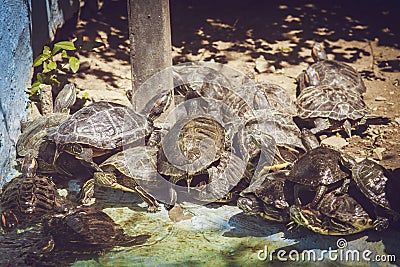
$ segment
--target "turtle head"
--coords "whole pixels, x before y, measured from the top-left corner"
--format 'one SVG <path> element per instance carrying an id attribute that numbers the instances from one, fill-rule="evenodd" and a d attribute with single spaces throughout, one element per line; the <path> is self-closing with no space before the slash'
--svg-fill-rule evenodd
<path id="1" fill-rule="evenodd" d="M 67 83 L 63 88 L 58 94 L 55 100 L 54 105 L 54 112 L 59 113 L 69 113 L 69 110 L 71 106 L 75 103 L 76 99 L 76 88 L 74 84 L 72 83 Z"/>
<path id="2" fill-rule="evenodd" d="M 173 100 L 173 91 L 171 90 L 169 90 L 160 97 L 156 99 L 148 114 L 148 119 L 150 122 L 154 122 L 157 118 L 169 108 Z"/>
<path id="3" fill-rule="evenodd" d="M 350 155 L 345 153 L 341 153 L 340 156 L 340 162 L 343 166 L 349 170 L 353 170 L 351 169 L 357 164 L 355 159 L 351 156 Z"/>
<path id="4" fill-rule="evenodd" d="M 327 55 L 325 50 L 322 44 L 317 42 L 313 45 L 312 50 L 312 56 L 315 62 L 328 59 L 327 58 Z"/>
<path id="5" fill-rule="evenodd" d="M 37 171 L 38 164 L 35 158 L 32 154 L 29 154 L 25 156 L 22 162 L 21 170 L 22 174 L 26 176 L 27 177 L 33 177 L 36 173 L 36 169 Z"/>
<path id="6" fill-rule="evenodd" d="M 95 172 L 93 177 L 96 184 L 101 186 L 110 187 L 116 183 L 117 183 L 117 179 L 114 173 L 110 172 Z"/>
<path id="7" fill-rule="evenodd" d="M 56 160 L 61 152 L 65 152 L 74 156 L 78 159 L 83 160 L 89 162 L 91 162 L 93 157 L 93 151 L 92 149 L 83 147 L 81 144 L 77 143 L 68 143 L 64 144 L 58 145 L 57 150 L 57 157 L 55 157 L 55 161 Z"/>
<path id="8" fill-rule="evenodd" d="M 308 151 L 313 149 L 320 146 L 319 142 L 317 138 L 312 132 L 312 131 L 306 128 L 302 128 L 301 131 L 301 139 L 303 144 L 307 151 Z"/>
<path id="9" fill-rule="evenodd" d="M 251 193 L 241 195 L 237 201 L 237 205 L 244 213 L 249 214 L 258 214 L 261 212 L 263 212 L 263 205 L 261 201 L 253 194 Z"/>

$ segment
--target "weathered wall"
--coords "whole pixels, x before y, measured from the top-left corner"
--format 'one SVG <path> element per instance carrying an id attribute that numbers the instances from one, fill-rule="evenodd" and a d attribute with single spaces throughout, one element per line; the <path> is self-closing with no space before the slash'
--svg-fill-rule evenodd
<path id="1" fill-rule="evenodd" d="M 49 42 L 54 36 L 56 29 L 63 25 L 66 19 L 72 16 L 79 8 L 79 0 L 19 0 L 0 0 L 0 185 L 9 180 L 10 166 L 10 162 L 15 156 L 15 146 L 20 130 L 20 121 L 25 115 L 25 110 L 27 99 L 25 89 L 29 86 L 32 74 L 32 70 L 31 66 L 33 58 L 33 51 L 38 54 L 45 43 Z"/>

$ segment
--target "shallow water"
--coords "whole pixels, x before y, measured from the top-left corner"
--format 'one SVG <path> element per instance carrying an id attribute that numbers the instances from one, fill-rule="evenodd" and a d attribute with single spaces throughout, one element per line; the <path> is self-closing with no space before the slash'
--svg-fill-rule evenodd
<path id="1" fill-rule="evenodd" d="M 399 246 L 400 232 L 396 230 L 391 230 L 381 233 L 371 231 L 345 237 L 323 236 L 304 229 L 295 233 L 288 232 L 283 224 L 269 222 L 261 218 L 245 215 L 235 206 L 224 205 L 200 206 L 184 202 L 184 212 L 193 216 L 189 219 L 177 222 L 171 221 L 166 210 L 154 214 L 148 213 L 137 205 L 139 199 L 126 198 L 128 194 L 123 194 L 118 199 L 119 203 L 113 208 L 111 203 L 95 204 L 101 208 L 125 229 L 126 233 L 133 235 L 142 234 L 149 234 L 153 235 L 143 246 L 127 248 L 117 247 L 111 251 L 95 259 L 84 261 L 76 261 L 72 266 L 198 266 L 252 266 L 279 265 L 286 260 L 298 265 L 309 264 L 313 262 L 320 262 L 324 265 L 387 266 L 389 262 L 381 263 L 366 260 L 380 254 L 384 256 L 393 255 L 398 260 L 392 265 L 400 264 L 400 250 Z M 330 255 L 322 250 L 332 251 Z"/>

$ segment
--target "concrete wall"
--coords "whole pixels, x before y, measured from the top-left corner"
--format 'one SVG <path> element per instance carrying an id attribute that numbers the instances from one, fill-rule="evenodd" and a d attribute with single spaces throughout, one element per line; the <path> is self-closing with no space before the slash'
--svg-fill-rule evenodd
<path id="1" fill-rule="evenodd" d="M 42 49 L 43 45 L 47 43 L 53 39 L 56 29 L 62 26 L 68 18 L 72 17 L 73 13 L 79 9 L 79 0 L 0 0 L 0 187 L 11 178 L 12 169 L 10 164 L 15 157 L 15 146 L 20 130 L 20 121 L 26 114 L 25 110 L 27 101 L 27 97 L 25 90 L 30 84 L 33 70 L 31 66 L 33 59 L 33 55 L 39 54 Z"/>

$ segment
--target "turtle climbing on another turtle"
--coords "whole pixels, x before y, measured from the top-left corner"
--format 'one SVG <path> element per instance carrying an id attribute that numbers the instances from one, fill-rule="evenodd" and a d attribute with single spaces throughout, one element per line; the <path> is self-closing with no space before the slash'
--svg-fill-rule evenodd
<path id="1" fill-rule="evenodd" d="M 305 88 L 311 86 L 327 85 L 335 87 L 340 87 L 346 91 L 351 91 L 360 94 L 360 95 L 366 92 L 366 88 L 360 74 L 356 70 L 346 63 L 328 59 L 325 49 L 321 43 L 315 43 L 312 48 L 312 53 L 311 53 L 314 63 L 301 73 L 297 79 L 298 83 L 297 93 L 299 94 Z"/>
<path id="2" fill-rule="evenodd" d="M 303 89 L 298 96 L 296 102 L 298 113 L 298 124 L 308 126 L 314 134 L 317 134 L 325 132 L 330 132 L 343 129 L 350 138 L 351 136 L 352 127 L 356 127 L 367 124 L 368 115 L 370 111 L 359 93 L 351 90 L 344 90 L 341 86 L 325 84 L 321 84 L 316 86 L 309 86 Z"/>
<path id="3" fill-rule="evenodd" d="M 89 167 L 99 171 L 102 170 L 93 162 L 93 158 L 120 150 L 125 145 L 133 144 L 145 139 L 153 129 L 145 116 L 135 112 L 128 107 L 115 103 L 102 101 L 93 103 L 79 110 L 61 124 L 48 130 L 47 133 L 47 138 L 57 144 L 57 152 L 54 158 L 54 162 L 63 151 L 73 155 Z"/>
<path id="4" fill-rule="evenodd" d="M 333 149 L 326 147 L 316 146 L 318 143 L 315 136 L 307 129 L 303 129 L 302 132 L 303 136 L 303 140 L 308 151 L 299 158 L 293 165 L 287 176 L 288 180 L 294 183 L 294 195 L 296 204 L 301 205 L 299 195 L 300 190 L 316 191 L 314 199 L 309 204 L 310 207 L 316 207 L 322 196 L 330 190 L 335 189 L 337 193 L 346 193 L 350 182 L 350 175 L 347 169 L 343 164 L 342 153 Z"/>

